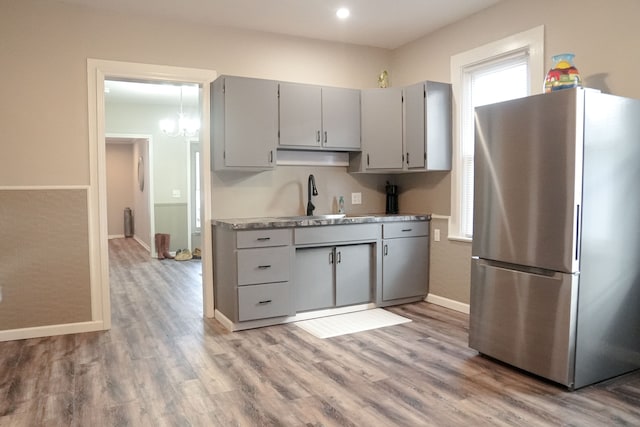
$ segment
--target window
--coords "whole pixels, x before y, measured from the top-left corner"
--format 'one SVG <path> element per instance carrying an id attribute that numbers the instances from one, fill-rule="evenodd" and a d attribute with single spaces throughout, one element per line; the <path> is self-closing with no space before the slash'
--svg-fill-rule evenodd
<path id="1" fill-rule="evenodd" d="M 453 90 L 457 108 L 454 150 L 454 165 L 452 175 L 452 203 L 451 222 L 449 228 L 451 238 L 468 241 L 472 238 L 473 206 L 473 192 L 474 130 L 474 107 L 521 97 L 541 92 L 544 75 L 544 62 L 542 50 L 544 28 L 541 26 L 520 34 L 453 56 L 451 62 Z"/>

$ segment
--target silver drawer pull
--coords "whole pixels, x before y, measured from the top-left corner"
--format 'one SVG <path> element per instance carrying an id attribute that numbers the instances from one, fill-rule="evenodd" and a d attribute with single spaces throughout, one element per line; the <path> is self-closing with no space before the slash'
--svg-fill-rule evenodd
<path id="1" fill-rule="evenodd" d="M 262 270 L 271 268 L 273 266 L 269 265 L 260 265 L 259 264 L 258 269 L 262 269 Z"/>
<path id="2" fill-rule="evenodd" d="M 270 237 L 261 237 L 256 239 L 258 240 L 256 241 L 269 241 L 270 239 Z"/>
<path id="3" fill-rule="evenodd" d="M 269 304 L 273 301 L 271 300 L 262 300 L 264 301 L 259 301 L 258 304 L 260 305 L 264 305 Z"/>
<path id="4" fill-rule="evenodd" d="M 410 228 L 408 229 L 403 229 L 400 231 L 405 232 L 410 232 L 413 230 Z"/>

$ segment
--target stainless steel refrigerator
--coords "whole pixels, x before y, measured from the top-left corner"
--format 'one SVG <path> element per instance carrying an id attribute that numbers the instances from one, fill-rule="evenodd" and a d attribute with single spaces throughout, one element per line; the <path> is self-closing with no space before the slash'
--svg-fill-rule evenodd
<path id="1" fill-rule="evenodd" d="M 640 368 L 640 101 L 583 89 L 570 89 L 476 108 L 474 211 L 471 280 L 469 345 L 480 353 L 574 389 L 594 383 Z"/>

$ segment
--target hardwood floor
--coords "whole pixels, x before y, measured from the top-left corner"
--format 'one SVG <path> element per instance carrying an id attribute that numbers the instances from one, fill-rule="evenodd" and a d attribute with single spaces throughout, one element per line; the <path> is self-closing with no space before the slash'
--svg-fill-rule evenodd
<path id="1" fill-rule="evenodd" d="M 71 335 L 0 343 L 0 426 L 436 426 L 587 426 L 640 425 L 640 371 L 572 392 L 477 355 L 467 347 L 467 316 L 425 302 L 389 308 L 393 312 L 413 319 L 410 323 L 323 340 L 314 337 L 293 324 L 229 333 L 214 320 L 203 319 L 199 262 L 154 261 L 131 239 L 110 240 L 111 286 L 113 326 L 109 332 Z"/>

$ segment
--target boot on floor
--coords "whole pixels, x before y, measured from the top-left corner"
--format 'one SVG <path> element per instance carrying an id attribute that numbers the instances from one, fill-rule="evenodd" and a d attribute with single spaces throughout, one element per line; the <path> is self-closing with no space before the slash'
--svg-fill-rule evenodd
<path id="1" fill-rule="evenodd" d="M 165 258 L 163 254 L 164 250 L 163 241 L 164 243 L 163 234 L 157 233 L 156 233 L 154 237 L 155 237 L 155 246 L 157 253 L 157 259 L 161 260 Z"/>
<path id="2" fill-rule="evenodd" d="M 170 235 L 168 234 L 162 234 L 163 238 L 163 257 L 169 259 L 174 259 L 174 256 L 171 255 L 169 251 L 170 245 Z"/>

